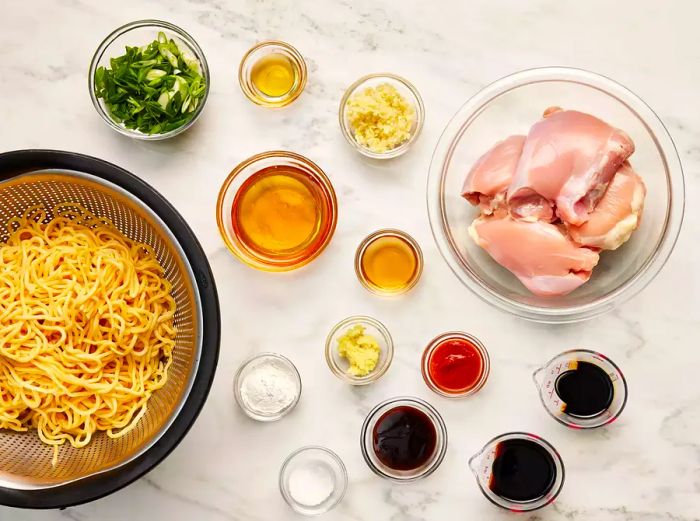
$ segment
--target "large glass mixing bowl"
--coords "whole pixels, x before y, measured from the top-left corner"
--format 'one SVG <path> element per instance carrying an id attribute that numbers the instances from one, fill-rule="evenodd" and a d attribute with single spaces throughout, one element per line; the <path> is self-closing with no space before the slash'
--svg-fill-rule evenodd
<path id="1" fill-rule="evenodd" d="M 684 207 L 684 183 L 681 163 L 671 137 L 658 117 L 640 98 L 621 85 L 605 77 L 578 69 L 551 67 L 522 71 L 499 80 L 483 89 L 468 101 L 451 120 L 442 135 L 432 158 L 427 189 L 427 202 L 432 231 L 442 256 L 460 280 L 485 301 L 518 316 L 539 322 L 560 323 L 584 320 L 605 313 L 643 289 L 655 276 L 666 262 L 674 246 L 681 227 Z M 512 134 L 526 134 L 533 123 L 540 119 L 544 110 L 551 105 L 590 113 L 627 132 L 635 142 L 636 150 L 629 161 L 644 180 L 648 190 L 641 225 L 628 242 L 616 250 L 603 252 L 590 280 L 569 295 L 558 297 L 539 297 L 532 294 L 508 271 L 499 265 L 469 237 L 468 227 L 479 211 L 460 196 L 465 176 L 474 161 L 496 142 Z"/>

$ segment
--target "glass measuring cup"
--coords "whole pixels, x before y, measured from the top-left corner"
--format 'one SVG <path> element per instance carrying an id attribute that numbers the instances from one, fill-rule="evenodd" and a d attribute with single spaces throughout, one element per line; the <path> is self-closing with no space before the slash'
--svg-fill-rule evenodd
<path id="1" fill-rule="evenodd" d="M 574 349 L 562 353 L 556 356 L 533 373 L 533 379 L 539 392 L 542 403 L 546 411 L 556 420 L 570 428 L 579 429 L 588 429 L 600 427 L 611 423 L 619 417 L 626 404 L 628 391 L 626 381 L 623 374 L 614 362 L 602 354 L 591 350 L 581 349 Z M 610 379 L 612 386 L 612 399 L 608 407 L 599 413 L 589 417 L 573 416 L 565 412 L 566 403 L 559 396 L 556 391 L 556 383 L 560 375 L 567 371 L 575 369 L 579 362 L 586 362 L 595 365 L 604 371 Z"/>
<path id="2" fill-rule="evenodd" d="M 563 486 L 565 475 L 563 462 L 559 454 L 551 444 L 539 436 L 523 432 L 510 432 L 498 436 L 492 439 L 477 453 L 469 459 L 469 466 L 475 477 L 479 487 L 486 498 L 497 506 L 515 512 L 528 512 L 539 509 L 553 502 L 559 494 Z M 546 451 L 552 459 L 553 465 L 554 477 L 551 487 L 540 497 L 526 501 L 516 501 L 502 496 L 493 491 L 491 487 L 493 472 L 493 465 L 498 453 L 499 444 L 512 440 L 524 440 L 534 442 Z"/>

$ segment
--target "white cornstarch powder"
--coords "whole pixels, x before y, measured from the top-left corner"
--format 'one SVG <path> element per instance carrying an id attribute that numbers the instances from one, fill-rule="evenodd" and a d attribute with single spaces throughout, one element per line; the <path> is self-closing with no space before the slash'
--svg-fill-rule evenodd
<path id="1" fill-rule="evenodd" d="M 325 501 L 334 491 L 335 481 L 332 469 L 324 461 L 312 461 L 300 464 L 291 470 L 289 476 L 288 487 L 289 493 L 297 503 L 310 507 L 318 506 Z"/>
<path id="2" fill-rule="evenodd" d="M 242 376 L 240 384 L 240 395 L 246 407 L 255 412 L 262 415 L 271 415 L 281 412 L 292 404 L 299 394 L 299 390 L 295 375 L 291 369 L 281 361 L 271 357 L 264 357 L 259 360 L 254 361 Z"/>

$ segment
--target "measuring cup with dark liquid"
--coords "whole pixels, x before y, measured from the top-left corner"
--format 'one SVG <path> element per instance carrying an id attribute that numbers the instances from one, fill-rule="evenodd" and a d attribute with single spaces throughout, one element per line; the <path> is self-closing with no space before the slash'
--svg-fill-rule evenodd
<path id="1" fill-rule="evenodd" d="M 483 494 L 493 503 L 502 508 L 515 512 L 527 512 L 539 509 L 553 502 L 560 492 L 564 481 L 564 467 L 560 456 L 550 443 L 536 435 L 522 432 L 512 432 L 498 436 L 487 443 L 485 447 L 469 459 L 469 465 Z"/>
<path id="2" fill-rule="evenodd" d="M 627 401 L 627 384 L 621 371 L 612 361 L 602 354 L 590 350 L 579 349 L 562 352 L 533 373 L 533 378 L 539 391 L 541 400 L 548 413 L 559 422 L 571 428 L 584 429 L 596 428 L 613 422 L 621 413 Z"/>

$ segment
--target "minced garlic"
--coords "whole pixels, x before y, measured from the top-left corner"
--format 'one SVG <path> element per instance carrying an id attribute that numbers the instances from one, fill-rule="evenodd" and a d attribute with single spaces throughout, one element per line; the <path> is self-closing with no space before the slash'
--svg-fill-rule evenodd
<path id="1" fill-rule="evenodd" d="M 373 87 L 369 87 L 351 96 L 347 102 L 347 120 L 357 143 L 375 153 L 384 153 L 399 146 L 410 138 L 416 115 L 414 106 L 405 99 L 394 86 L 384 83 Z"/>

